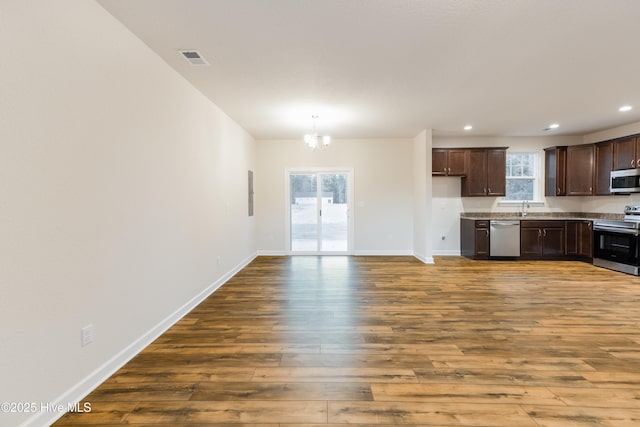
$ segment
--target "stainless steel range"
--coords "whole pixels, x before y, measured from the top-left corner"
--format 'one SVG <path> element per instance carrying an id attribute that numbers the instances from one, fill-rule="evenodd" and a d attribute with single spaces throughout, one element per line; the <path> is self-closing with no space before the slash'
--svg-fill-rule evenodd
<path id="1" fill-rule="evenodd" d="M 640 255 L 639 251 L 640 247 L 640 206 L 629 205 L 624 208 L 625 215 L 624 220 L 595 220 L 593 229 L 594 231 L 594 265 L 607 268 L 614 270 L 636 275 L 640 275 Z"/>
<path id="2" fill-rule="evenodd" d="M 627 205 L 624 209 L 625 216 L 624 219 L 626 221 L 636 222 L 640 222 L 640 205 Z"/>

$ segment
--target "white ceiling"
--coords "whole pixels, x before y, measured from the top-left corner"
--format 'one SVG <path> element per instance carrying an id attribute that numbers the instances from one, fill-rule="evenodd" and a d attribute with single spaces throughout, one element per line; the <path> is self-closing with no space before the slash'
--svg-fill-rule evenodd
<path id="1" fill-rule="evenodd" d="M 169 64 L 257 139 L 299 138 L 311 128 L 311 114 L 319 114 L 318 130 L 338 138 L 411 138 L 427 127 L 437 135 L 517 135 L 584 134 L 640 120 L 640 0 L 141 0 L 97 0 L 102 5 Z M 180 49 L 197 49 L 212 65 L 208 67 L 194 67 L 178 54 Z M 617 108 L 626 103 L 635 106 L 630 112 L 620 113 Z M 552 132 L 542 130 L 555 121 L 561 126 Z M 475 126 L 469 133 L 462 130 L 466 123 Z"/>

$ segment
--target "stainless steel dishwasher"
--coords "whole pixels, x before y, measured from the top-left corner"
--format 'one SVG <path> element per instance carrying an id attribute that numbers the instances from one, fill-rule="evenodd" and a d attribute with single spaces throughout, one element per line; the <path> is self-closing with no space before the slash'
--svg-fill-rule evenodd
<path id="1" fill-rule="evenodd" d="M 494 257 L 520 257 L 520 220 L 490 220 L 490 249 L 489 256 Z"/>

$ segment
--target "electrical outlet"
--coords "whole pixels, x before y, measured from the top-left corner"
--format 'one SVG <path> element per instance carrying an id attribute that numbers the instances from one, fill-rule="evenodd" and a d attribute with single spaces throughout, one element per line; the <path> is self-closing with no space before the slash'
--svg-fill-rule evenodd
<path id="1" fill-rule="evenodd" d="M 90 324 L 85 326 L 81 329 L 81 345 L 82 347 L 86 346 L 94 341 L 94 325 Z"/>

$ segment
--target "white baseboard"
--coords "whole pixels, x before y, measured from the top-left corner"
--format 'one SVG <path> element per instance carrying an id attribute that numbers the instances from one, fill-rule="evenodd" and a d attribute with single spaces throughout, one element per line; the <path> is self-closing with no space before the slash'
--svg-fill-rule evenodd
<path id="1" fill-rule="evenodd" d="M 357 256 L 414 256 L 415 254 L 411 251 L 400 250 L 398 251 L 376 250 L 357 250 L 350 255 Z M 307 255 L 305 254 L 292 254 L 285 251 L 278 251 L 260 250 L 257 252 L 257 256 L 286 256 Z M 319 254 L 321 255 L 344 255 L 341 253 L 328 253 L 326 254 Z M 313 255 L 319 255 L 314 252 Z M 422 258 L 415 256 L 420 259 Z"/>
<path id="2" fill-rule="evenodd" d="M 433 254 L 435 256 L 461 256 L 461 254 L 460 250 L 435 250 Z"/>
<path id="3" fill-rule="evenodd" d="M 419 260 L 426 264 L 435 264 L 434 258 L 431 256 L 428 257 L 422 254 L 414 253 L 413 256 Z"/>
<path id="4" fill-rule="evenodd" d="M 69 405 L 80 401 L 161 335 L 224 284 L 232 277 L 256 258 L 257 252 L 242 261 L 231 270 L 217 280 L 154 327 L 102 365 L 80 382 L 51 402 L 57 406 L 62 404 L 65 409 Z M 64 413 L 40 412 L 25 421 L 20 427 L 50 425 L 65 414 Z"/>
<path id="5" fill-rule="evenodd" d="M 257 255 L 258 256 L 287 256 L 287 252 L 285 251 L 278 251 L 262 250 L 258 250 Z"/>
<path id="6" fill-rule="evenodd" d="M 358 256 L 413 256 L 413 251 L 407 251 L 401 250 L 397 251 L 373 250 L 360 250 L 358 251 L 354 251 L 353 255 Z"/>

